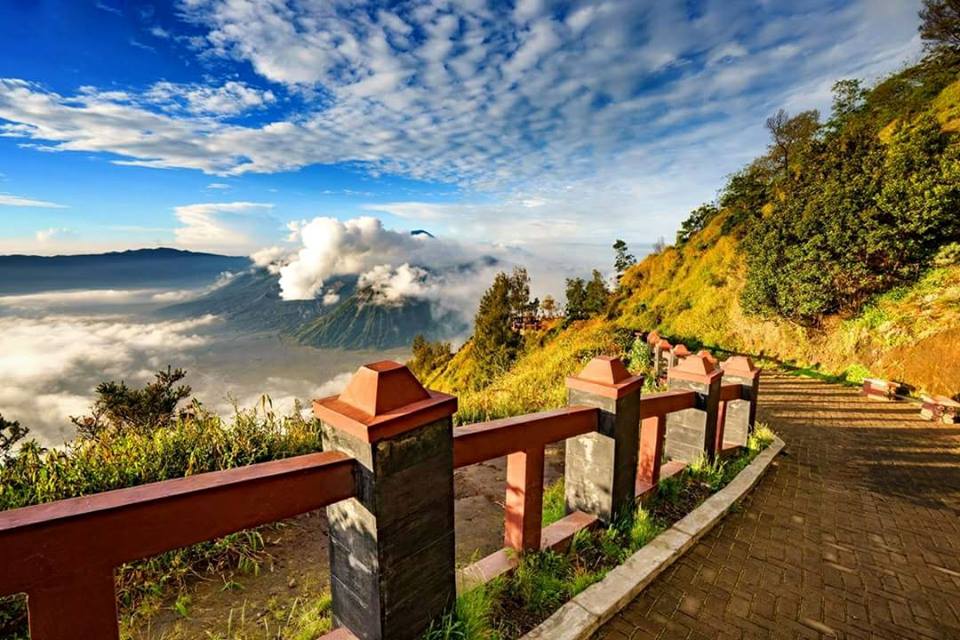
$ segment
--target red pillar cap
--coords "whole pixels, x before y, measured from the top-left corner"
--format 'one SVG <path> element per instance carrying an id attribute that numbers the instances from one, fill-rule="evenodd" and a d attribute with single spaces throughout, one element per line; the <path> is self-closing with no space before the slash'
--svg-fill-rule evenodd
<path id="1" fill-rule="evenodd" d="M 367 442 L 375 442 L 381 439 L 394 436 L 456 413 L 457 401 L 455 397 L 425 389 L 407 367 L 399 363 L 386 360 L 361 366 L 340 395 L 314 400 L 313 407 L 315 416 L 327 423 Z"/>
<path id="2" fill-rule="evenodd" d="M 592 359 L 577 376 L 569 376 L 566 381 L 567 387 L 611 398 L 620 398 L 632 392 L 643 385 L 643 376 L 631 376 L 621 360 L 613 357 L 600 356 Z"/>
<path id="3" fill-rule="evenodd" d="M 662 350 L 669 350 L 671 349 L 671 345 L 669 341 L 665 339 L 661 339 L 658 344 Z"/>
<path id="4" fill-rule="evenodd" d="M 648 344 L 653 345 L 657 343 L 660 339 L 660 333 L 656 330 L 652 330 L 654 331 L 649 332 L 646 340 Z"/>
<path id="5" fill-rule="evenodd" d="M 760 369 L 755 366 L 750 358 L 746 356 L 733 356 L 725 360 L 721 365 L 725 373 L 734 376 L 748 378 L 757 377 L 760 373 Z"/>
<path id="6" fill-rule="evenodd" d="M 681 358 L 691 355 L 691 351 L 682 343 L 675 346 L 673 350 L 674 355 Z"/>
<path id="7" fill-rule="evenodd" d="M 712 382 L 715 378 L 722 376 L 723 372 L 708 357 L 698 354 L 684 358 L 679 364 L 668 371 L 668 379 L 682 379 L 697 382 L 708 383 Z"/>
<path id="8" fill-rule="evenodd" d="M 705 356 L 715 365 L 719 363 L 718 359 L 712 354 L 707 350 L 702 349 L 696 354 L 699 356 Z"/>

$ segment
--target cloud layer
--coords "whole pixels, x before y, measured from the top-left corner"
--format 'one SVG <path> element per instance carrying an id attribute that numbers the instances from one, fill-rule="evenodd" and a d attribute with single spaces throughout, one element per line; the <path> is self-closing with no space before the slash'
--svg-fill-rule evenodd
<path id="1" fill-rule="evenodd" d="M 93 389 L 100 380 L 125 378 L 128 382 L 141 384 L 151 379 L 154 371 L 169 364 L 174 364 L 188 352 L 206 345 L 209 339 L 197 332 L 217 322 L 212 316 L 189 320 L 153 323 L 136 321 L 126 318 L 68 315 L 18 316 L 0 316 L 0 407 L 7 418 L 20 420 L 25 426 L 40 430 L 38 434 L 44 442 L 57 442 L 73 433 L 67 416 L 81 414 L 88 408 Z"/>
<path id="2" fill-rule="evenodd" d="M 140 92 L 86 88 L 68 97 L 21 79 L 0 80 L 0 131 L 49 151 L 102 151 L 120 155 L 119 163 L 159 167 L 184 167 L 222 174 L 283 171 L 315 163 L 361 162 L 378 171 L 492 187 L 539 181 L 561 184 L 631 160 L 656 167 L 664 138 L 693 130 L 708 133 L 713 125 L 737 126 L 738 114 L 747 113 L 759 129 L 758 113 L 771 110 L 771 95 L 809 89 L 841 74 L 887 68 L 915 48 L 915 5 L 866 0 L 840 7 L 824 0 L 811 0 L 783 5 L 745 1 L 702 3 L 692 12 L 685 5 L 624 0 L 558 3 L 521 0 L 512 8 L 501 3 L 414 1 L 383 9 L 379 3 L 235 0 L 181 0 L 181 14 L 203 32 L 192 41 L 204 57 L 248 63 L 266 84 L 261 88 L 233 80 L 220 85 L 157 83 Z M 279 90 L 298 97 L 296 112 L 252 122 L 223 120 L 276 103 Z"/>

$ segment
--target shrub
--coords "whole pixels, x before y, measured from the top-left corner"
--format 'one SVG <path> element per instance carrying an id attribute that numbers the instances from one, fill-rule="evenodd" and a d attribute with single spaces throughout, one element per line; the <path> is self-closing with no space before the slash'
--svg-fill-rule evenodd
<path id="1" fill-rule="evenodd" d="M 25 442 L 17 455 L 0 466 L 0 511 L 212 471 L 221 470 L 317 451 L 321 448 L 316 422 L 302 419 L 299 408 L 289 416 L 276 415 L 265 397 L 260 408 L 236 412 L 231 424 L 199 408 L 197 415 L 178 418 L 167 427 L 150 432 L 136 429 L 105 429 L 93 437 L 76 439 L 59 449 L 46 450 L 33 441 Z M 247 531 L 122 566 L 117 573 L 117 593 L 123 615 L 134 616 L 139 603 L 171 586 L 180 585 L 191 575 L 212 571 L 234 570 L 255 571 L 262 557 L 264 541 L 257 531 Z M 25 637 L 25 618 L 22 598 L 0 598 L 0 638 Z"/>

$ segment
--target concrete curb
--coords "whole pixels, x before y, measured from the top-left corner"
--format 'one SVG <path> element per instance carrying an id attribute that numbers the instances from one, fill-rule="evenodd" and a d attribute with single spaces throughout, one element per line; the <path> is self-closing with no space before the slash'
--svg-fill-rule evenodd
<path id="1" fill-rule="evenodd" d="M 772 443 L 727 485 L 663 533 L 639 550 L 624 563 L 609 572 L 603 580 L 585 590 L 564 605 L 540 625 L 524 636 L 522 640 L 580 640 L 588 638 L 603 624 L 630 602 L 654 579 L 680 557 L 724 516 L 734 504 L 753 488 L 768 467 L 784 447 L 784 442 L 776 436 Z"/>

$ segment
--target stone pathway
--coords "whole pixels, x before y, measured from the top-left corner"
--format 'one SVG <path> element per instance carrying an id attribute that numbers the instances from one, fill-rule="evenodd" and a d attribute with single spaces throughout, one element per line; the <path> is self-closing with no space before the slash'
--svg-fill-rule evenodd
<path id="1" fill-rule="evenodd" d="M 885 403 L 863 399 L 854 390 L 809 379 L 765 374 L 761 384 L 760 419 L 769 423 L 787 444 L 784 452 L 744 502 L 593 637 L 602 640 L 756 638 L 960 638 L 960 426 L 932 424 L 919 419 L 917 405 Z"/>

